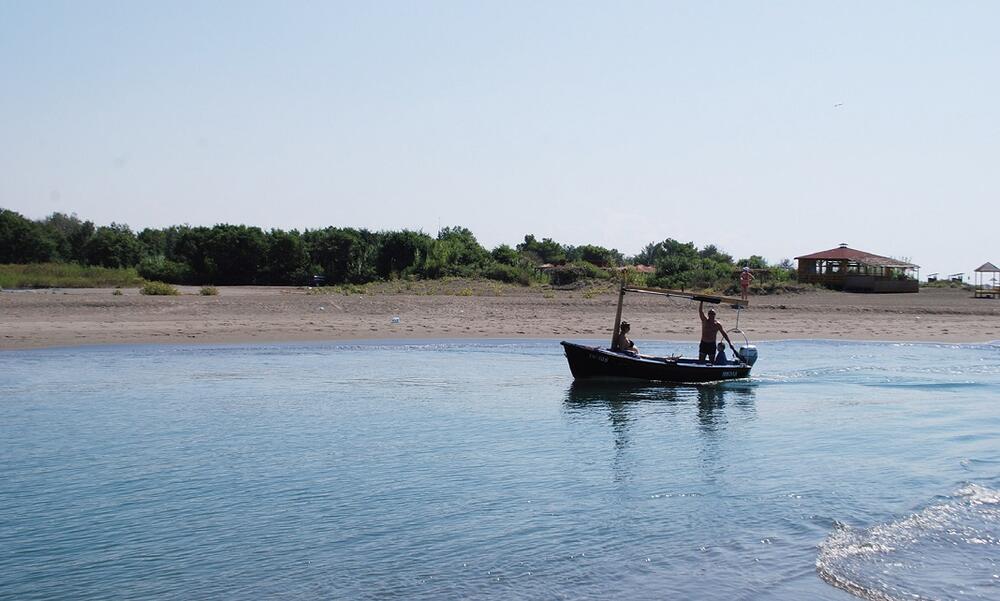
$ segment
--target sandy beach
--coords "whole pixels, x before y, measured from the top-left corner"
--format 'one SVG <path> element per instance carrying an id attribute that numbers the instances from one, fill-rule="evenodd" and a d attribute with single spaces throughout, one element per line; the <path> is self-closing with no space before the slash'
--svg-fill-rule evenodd
<path id="1" fill-rule="evenodd" d="M 160 343 L 223 343 L 378 339 L 513 338 L 599 339 L 609 337 L 616 297 L 609 289 L 550 290 L 474 282 L 390 283 L 367 287 L 367 293 L 344 293 L 288 287 L 220 287 L 218 296 L 201 296 L 195 287 L 182 287 L 180 296 L 143 296 L 134 288 L 115 295 L 110 289 L 65 289 L 0 292 L 0 350 L 100 344 Z M 950 342 L 982 342 L 1000 339 L 1000 300 L 973 299 L 969 293 L 954 289 L 923 289 L 919 294 L 871 295 L 823 291 L 753 297 L 749 308 L 741 312 L 739 325 L 752 340 L 805 338 L 820 339 Z M 623 316 L 633 324 L 633 337 L 640 345 L 643 340 L 695 341 L 698 327 L 697 304 L 688 300 L 628 295 Z M 735 325 L 736 312 L 725 306 L 720 309 L 720 321 L 729 328 Z"/>

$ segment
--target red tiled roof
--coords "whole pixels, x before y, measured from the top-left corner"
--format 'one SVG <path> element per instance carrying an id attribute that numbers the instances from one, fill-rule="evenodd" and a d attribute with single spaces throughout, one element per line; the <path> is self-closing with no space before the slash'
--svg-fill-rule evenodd
<path id="1" fill-rule="evenodd" d="M 877 255 L 843 246 L 802 256 L 795 257 L 796 260 L 843 260 L 881 267 L 890 267 L 917 268 L 917 265 L 888 257 Z"/>

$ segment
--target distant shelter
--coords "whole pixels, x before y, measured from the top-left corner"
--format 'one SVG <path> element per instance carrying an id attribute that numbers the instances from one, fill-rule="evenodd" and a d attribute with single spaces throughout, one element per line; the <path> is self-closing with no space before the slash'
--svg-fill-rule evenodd
<path id="1" fill-rule="evenodd" d="M 1000 298 L 1000 269 L 989 261 L 975 270 L 975 279 L 974 296 L 977 298 Z"/>
<path id="2" fill-rule="evenodd" d="M 818 284 L 843 291 L 877 293 L 915 293 L 919 291 L 919 266 L 911 263 L 850 248 L 844 243 L 835 248 L 798 257 L 798 282 Z"/>

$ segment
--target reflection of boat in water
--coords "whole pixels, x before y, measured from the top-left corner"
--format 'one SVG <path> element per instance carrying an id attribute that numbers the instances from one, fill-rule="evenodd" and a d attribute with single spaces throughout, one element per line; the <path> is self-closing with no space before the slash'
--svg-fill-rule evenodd
<path id="1" fill-rule="evenodd" d="M 583 407 L 592 406 L 610 406 L 652 403 L 682 403 L 693 402 L 701 406 L 721 407 L 728 401 L 739 405 L 752 404 L 755 396 L 755 385 L 748 381 L 691 385 L 625 380 L 618 381 L 595 379 L 588 380 L 573 380 L 566 392 L 565 402 L 571 406 Z"/>
<path id="2" fill-rule="evenodd" d="M 695 387 L 626 380 L 620 381 L 610 381 L 598 379 L 592 380 L 573 380 L 566 392 L 566 402 L 573 405 L 634 403 L 639 402 L 670 402 L 694 397 Z"/>
<path id="3" fill-rule="evenodd" d="M 574 411 L 590 412 L 594 410 L 607 411 L 616 425 L 626 424 L 631 421 L 629 414 L 633 412 L 658 412 L 670 407 L 697 406 L 699 420 L 703 426 L 716 426 L 725 421 L 723 410 L 727 405 L 736 407 L 744 413 L 753 411 L 755 400 L 755 385 L 749 381 L 733 381 L 692 385 L 624 380 L 614 381 L 595 379 L 583 380 L 574 380 L 566 391 L 565 406 Z"/>
<path id="4" fill-rule="evenodd" d="M 600 378 L 623 378 L 641 380 L 686 383 L 695 383 L 747 378 L 757 357 L 756 347 L 750 345 L 744 333 L 746 344 L 739 349 L 734 361 L 723 364 L 719 364 L 678 357 L 661 357 L 647 356 L 613 349 L 614 341 L 618 339 L 624 295 L 629 292 L 688 298 L 702 302 L 717 304 L 725 302 L 738 309 L 746 305 L 747 301 L 735 298 L 700 295 L 679 291 L 648 288 L 640 288 L 621 286 L 611 348 L 607 349 L 563 341 L 562 344 L 573 376 L 577 379 Z M 737 327 L 732 331 L 743 333 Z"/>

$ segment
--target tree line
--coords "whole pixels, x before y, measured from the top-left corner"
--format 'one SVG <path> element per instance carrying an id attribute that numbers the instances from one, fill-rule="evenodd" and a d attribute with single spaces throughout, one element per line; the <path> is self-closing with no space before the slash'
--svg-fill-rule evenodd
<path id="1" fill-rule="evenodd" d="M 617 250 L 594 245 L 572 246 L 529 234 L 515 246 L 502 244 L 491 250 L 484 248 L 469 229 L 459 226 L 442 228 L 435 236 L 413 230 L 381 231 L 334 226 L 306 231 L 273 229 L 267 231 L 255 226 L 221 224 L 210 227 L 182 225 L 133 231 L 128 225 L 115 223 L 101 227 L 72 215 L 56 213 L 35 221 L 13 211 L 0 208 L 0 264 L 66 263 L 117 268 L 135 268 L 144 279 L 180 284 L 215 284 L 219 285 L 282 284 L 299 285 L 314 282 L 317 275 L 330 284 L 358 284 L 400 278 L 479 277 L 526 285 L 539 280 L 563 285 L 584 278 L 609 278 L 620 267 L 638 264 L 656 266 L 655 274 L 648 274 L 646 284 L 675 288 L 708 288 L 731 287 L 734 272 L 744 264 L 781 282 L 793 276 L 789 261 L 772 267 L 759 255 L 737 261 L 711 244 L 703 248 L 671 239 L 649 244 L 638 254 L 628 258 Z"/>

